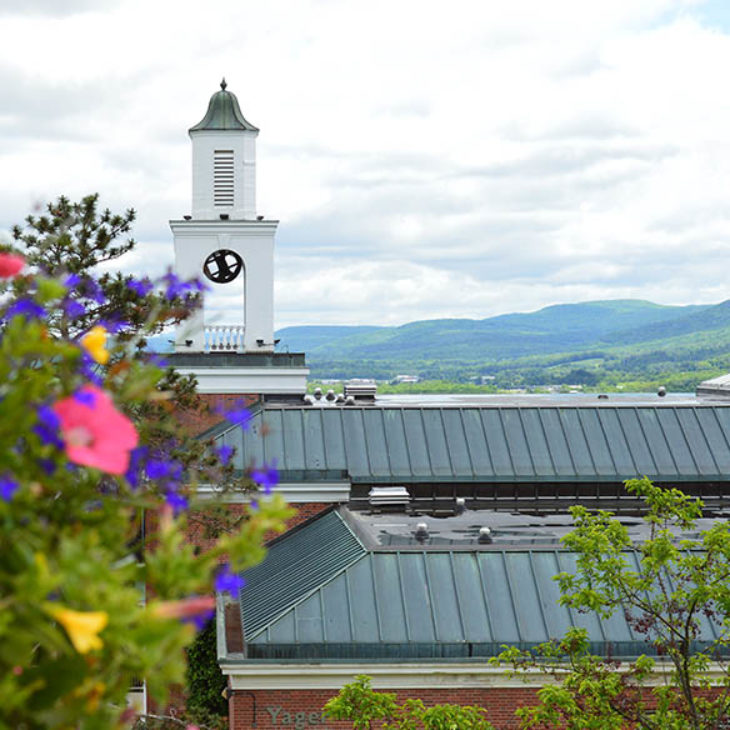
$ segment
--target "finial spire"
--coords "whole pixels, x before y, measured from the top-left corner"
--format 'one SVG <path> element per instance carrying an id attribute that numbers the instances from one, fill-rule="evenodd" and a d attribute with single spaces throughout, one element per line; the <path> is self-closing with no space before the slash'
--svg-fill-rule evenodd
<path id="1" fill-rule="evenodd" d="M 227 83 L 224 76 L 220 84 L 221 89 L 224 91 L 226 90 L 227 84 Z"/>

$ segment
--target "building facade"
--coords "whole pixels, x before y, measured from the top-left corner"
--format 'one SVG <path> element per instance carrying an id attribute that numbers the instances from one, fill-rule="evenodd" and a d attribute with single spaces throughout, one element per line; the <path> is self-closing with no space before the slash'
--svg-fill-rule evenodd
<path id="1" fill-rule="evenodd" d="M 569 626 L 586 626 L 597 651 L 629 658 L 647 650 L 624 621 L 578 615 L 558 605 L 553 575 L 574 565 L 575 557 L 561 548 L 560 538 L 569 528 L 567 508 L 576 503 L 613 510 L 634 519 L 642 506 L 624 491 L 623 480 L 643 475 L 703 497 L 710 514 L 721 515 L 730 505 L 730 402 L 697 396 L 507 396 L 379 397 L 362 385 L 351 398 L 305 397 L 307 371 L 304 355 L 276 352 L 274 332 L 274 239 L 278 223 L 256 214 L 256 128 L 243 116 L 238 101 L 222 82 L 201 122 L 190 129 L 193 151 L 192 214 L 170 222 L 174 237 L 176 273 L 183 278 L 204 274 L 214 288 L 243 284 L 233 325 L 206 321 L 205 311 L 177 334 L 172 362 L 180 372 L 196 374 L 203 397 L 218 403 L 247 398 L 254 416 L 246 429 L 208 419 L 192 425 L 220 445 L 235 446 L 235 465 L 242 474 L 253 465 L 276 464 L 281 480 L 278 489 L 299 512 L 291 530 L 273 541 L 264 564 L 246 572 L 247 584 L 235 602 L 218 601 L 218 656 L 229 685 L 231 728 L 347 727 L 322 717 L 323 704 L 358 673 L 373 676 L 373 685 L 432 703 L 451 702 L 484 705 L 497 727 L 513 727 L 514 708 L 533 701 L 541 676 L 529 687 L 487 663 L 504 644 L 526 647 L 562 635 Z"/>

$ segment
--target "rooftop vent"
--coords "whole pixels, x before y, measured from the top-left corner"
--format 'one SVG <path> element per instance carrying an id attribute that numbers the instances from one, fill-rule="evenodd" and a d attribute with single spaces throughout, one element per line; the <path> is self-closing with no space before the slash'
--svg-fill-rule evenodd
<path id="1" fill-rule="evenodd" d="M 465 506 L 466 500 L 462 497 L 457 497 L 455 501 L 455 507 L 454 512 L 456 515 L 460 515 L 464 513 L 466 508 Z"/>
<path id="2" fill-rule="evenodd" d="M 417 524 L 416 529 L 414 535 L 416 539 L 420 541 L 424 541 L 429 538 L 428 526 L 425 522 L 421 522 Z"/>
<path id="3" fill-rule="evenodd" d="M 381 508 L 385 507 L 394 508 L 403 508 L 410 504 L 411 498 L 407 489 L 402 486 L 392 486 L 388 487 L 372 487 L 368 495 L 368 501 L 372 508 Z"/>
<path id="4" fill-rule="evenodd" d="M 492 537 L 490 528 L 487 526 L 482 526 L 479 531 L 478 544 L 490 544 L 494 542 Z"/>
<path id="5" fill-rule="evenodd" d="M 345 397 L 352 396 L 357 400 L 367 400 L 371 401 L 375 399 L 377 391 L 377 386 L 374 380 L 362 379 L 353 379 L 346 382 L 344 388 L 344 393 Z"/>

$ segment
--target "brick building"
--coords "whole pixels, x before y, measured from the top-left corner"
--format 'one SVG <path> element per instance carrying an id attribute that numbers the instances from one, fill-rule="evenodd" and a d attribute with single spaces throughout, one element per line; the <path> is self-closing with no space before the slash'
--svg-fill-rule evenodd
<path id="1" fill-rule="evenodd" d="M 172 362 L 181 371 L 197 375 L 200 392 L 214 404 L 246 397 L 255 415 L 247 430 L 205 418 L 191 426 L 235 448 L 236 467 L 276 463 L 282 480 L 278 488 L 299 512 L 292 529 L 274 541 L 264 564 L 249 571 L 238 603 L 218 602 L 218 647 L 220 664 L 229 681 L 231 728 L 339 727 L 321 715 L 323 703 L 356 674 L 370 674 L 375 686 L 429 701 L 485 705 L 497 727 L 511 727 L 514 708 L 533 699 L 535 690 L 487 664 L 502 644 L 530 645 L 561 635 L 571 625 L 586 625 L 597 650 L 628 658 L 646 650 L 621 617 L 604 622 L 558 607 L 554 575 L 575 560 L 558 542 L 567 529 L 566 508 L 577 502 L 634 516 L 640 506 L 623 492 L 623 480 L 640 475 L 702 495 L 712 514 L 730 507 L 730 408 L 711 397 L 610 396 L 379 397 L 362 385 L 342 397 L 305 397 L 307 370 L 303 354 L 275 352 L 273 250 L 277 221 L 257 216 L 255 204 L 255 142 L 258 130 L 243 117 L 237 100 L 224 84 L 212 97 L 205 118 L 190 130 L 193 147 L 193 214 L 170 222 L 175 240 L 175 267 L 180 276 L 206 274 L 213 289 L 231 287 L 242 296 L 234 324 L 211 323 L 206 312 L 177 334 Z"/>
<path id="2" fill-rule="evenodd" d="M 704 497 L 708 526 L 727 509 L 730 498 L 730 409 L 720 402 L 687 396 L 620 397 L 598 400 L 593 396 L 498 396 L 459 398 L 381 398 L 345 405 L 318 402 L 302 404 L 266 403 L 258 410 L 249 429 L 223 427 L 217 441 L 236 446 L 238 464 L 277 460 L 284 492 L 300 498 L 307 492 L 331 506 L 272 542 L 266 561 L 245 573 L 247 584 L 236 603 L 219 609 L 219 660 L 230 687 L 232 728 L 296 726 L 346 727 L 318 719 L 323 703 L 358 673 L 372 676 L 374 686 L 430 701 L 480 704 L 487 708 L 496 727 L 513 727 L 513 710 L 531 699 L 545 677 L 536 674 L 533 689 L 487 663 L 506 644 L 525 648 L 562 635 L 572 625 L 588 629 L 594 652 L 625 659 L 652 651 L 619 615 L 605 621 L 560 607 L 554 575 L 573 568 L 576 557 L 562 548 L 559 540 L 571 527 L 566 507 L 578 503 L 617 511 L 636 540 L 642 539 L 641 505 L 623 491 L 623 480 L 640 474 Z M 712 640 L 718 631 L 708 624 L 706 639 Z"/>

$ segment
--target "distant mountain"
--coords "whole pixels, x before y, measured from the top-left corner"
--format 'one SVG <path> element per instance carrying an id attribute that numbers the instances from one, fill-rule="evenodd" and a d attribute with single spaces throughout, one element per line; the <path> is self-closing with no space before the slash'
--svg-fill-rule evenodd
<path id="1" fill-rule="evenodd" d="M 444 319 L 418 321 L 398 326 L 292 326 L 277 331 L 278 351 L 305 352 L 314 378 L 373 377 L 386 380 L 398 374 L 416 374 L 426 379 L 464 380 L 488 374 L 497 387 L 508 388 L 539 384 L 575 383 L 605 387 L 647 387 L 646 383 L 660 382 L 691 390 L 699 380 L 730 370 L 730 300 L 716 305 L 664 306 L 641 300 L 612 300 L 550 306 L 535 312 L 507 314 L 480 320 Z M 149 338 L 150 349 L 165 353 L 171 350 L 169 333 Z"/>
<path id="2" fill-rule="evenodd" d="M 723 325 L 724 312 L 714 312 L 720 305 L 663 306 L 640 300 L 613 300 L 551 306 L 532 313 L 507 314 L 481 320 L 449 319 L 419 321 L 396 327 L 290 327 L 279 331 L 280 347 L 306 352 L 311 365 L 323 360 L 416 361 L 435 359 L 457 359 L 475 362 L 493 362 L 534 355 L 565 352 L 607 345 L 629 344 Z"/>

